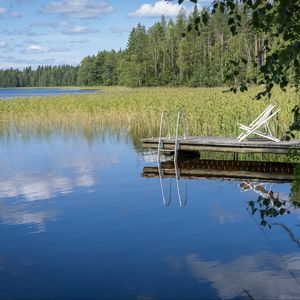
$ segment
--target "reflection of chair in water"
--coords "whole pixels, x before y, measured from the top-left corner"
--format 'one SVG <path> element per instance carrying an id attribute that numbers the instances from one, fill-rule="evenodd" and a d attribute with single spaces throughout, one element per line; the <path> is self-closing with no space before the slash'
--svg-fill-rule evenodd
<path id="1" fill-rule="evenodd" d="M 239 123 L 238 124 L 241 130 L 245 131 L 238 136 L 238 141 L 241 142 L 251 134 L 254 134 L 267 139 L 271 140 L 275 142 L 280 142 L 280 140 L 275 137 L 274 137 L 268 124 L 271 118 L 275 116 L 280 110 L 281 109 L 277 109 L 275 112 L 271 112 L 275 106 L 276 105 L 269 105 L 251 124 L 247 126 Z M 265 132 L 260 131 L 260 129 L 263 125 L 265 129 Z"/>
<path id="2" fill-rule="evenodd" d="M 265 183 L 254 181 L 244 181 L 239 184 L 239 186 L 241 191 L 243 192 L 252 190 L 264 199 L 266 199 L 270 200 L 271 207 L 277 207 L 282 208 L 286 210 L 288 210 L 293 207 L 293 205 L 289 199 L 284 199 L 282 196 L 284 195 L 279 196 L 279 193 L 273 192 L 272 188 L 273 184 L 272 183 L 267 191 L 266 187 L 265 187 L 267 183 Z"/>
<path id="3" fill-rule="evenodd" d="M 276 199 L 274 195 L 275 194 L 272 190 L 272 188 L 273 184 L 271 184 L 269 189 L 268 192 L 265 188 L 265 183 L 252 181 L 243 181 L 243 182 L 239 184 L 240 190 L 243 192 L 247 191 L 252 190 L 264 198 L 266 198 L 272 200 L 279 200 L 277 195 Z"/>

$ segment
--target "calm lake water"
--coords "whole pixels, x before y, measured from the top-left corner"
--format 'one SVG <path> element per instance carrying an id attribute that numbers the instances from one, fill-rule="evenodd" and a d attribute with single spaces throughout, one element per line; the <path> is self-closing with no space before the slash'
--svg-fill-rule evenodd
<path id="1" fill-rule="evenodd" d="M 52 88 L 4 88 L 6 89 L 0 88 L 0 99 L 10 99 L 20 97 L 25 98 L 23 97 L 42 96 L 62 95 L 65 94 L 77 94 L 88 93 L 99 92 L 99 90 L 78 89 L 74 89 Z"/>
<path id="2" fill-rule="evenodd" d="M 0 237 L 0 299 L 219 299 L 300 299 L 300 258 L 299 225 L 300 211 L 287 201 L 290 212 L 268 220 L 272 227 L 262 227 L 259 213 L 251 214 L 251 200 L 257 206 L 258 192 L 271 190 L 274 198 L 288 201 L 292 183 L 256 183 L 257 189 L 245 188 L 245 184 L 238 180 L 209 179 L 201 178 L 191 180 L 179 179 L 178 184 L 182 197 L 180 206 L 175 178 L 162 180 L 167 200 L 171 181 L 171 202 L 164 205 L 162 198 L 159 177 L 146 178 L 141 175 L 145 166 L 156 166 L 155 153 L 138 151 L 128 136 L 106 133 L 88 140 L 79 135 L 54 135 L 25 138 L 18 136 L 0 137 Z"/>

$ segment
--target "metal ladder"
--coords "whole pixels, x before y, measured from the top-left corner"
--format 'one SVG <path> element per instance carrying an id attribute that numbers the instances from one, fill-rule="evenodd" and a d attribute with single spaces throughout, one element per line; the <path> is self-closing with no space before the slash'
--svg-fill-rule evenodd
<path id="1" fill-rule="evenodd" d="M 171 202 L 171 196 L 172 182 L 170 178 L 170 189 L 168 199 L 167 201 L 166 198 L 163 185 L 163 171 L 160 166 L 160 160 L 161 148 L 163 148 L 162 136 L 163 124 L 164 118 L 165 120 L 166 117 L 168 129 L 167 138 L 169 141 L 171 137 L 170 130 L 170 112 L 165 110 L 161 113 L 160 124 L 159 136 L 157 154 L 157 162 L 159 174 L 160 181 L 160 185 L 163 202 L 164 206 L 169 206 Z"/>
<path id="2" fill-rule="evenodd" d="M 186 206 L 187 200 L 187 183 L 186 185 L 184 202 L 182 200 L 179 183 L 180 175 L 180 171 L 178 167 L 178 161 L 177 163 L 179 144 L 179 128 L 181 124 L 183 127 L 183 139 L 186 140 L 186 123 L 183 108 L 177 112 L 176 129 L 174 148 L 173 150 L 174 152 L 174 164 L 176 180 L 177 193 L 180 207 Z M 169 194 L 168 201 L 166 199 L 163 184 L 163 171 L 160 166 L 160 154 L 162 150 L 163 146 L 162 135 L 163 122 L 166 116 L 167 119 L 168 129 L 167 139 L 169 142 L 171 138 L 170 133 L 170 111 L 163 111 L 161 114 L 159 135 L 158 146 L 157 161 L 159 174 L 162 197 L 164 206 L 169 206 L 171 202 L 171 191 L 172 183 L 170 178 L 170 190 Z"/>
<path id="3" fill-rule="evenodd" d="M 186 123 L 183 109 L 182 109 L 177 113 L 176 130 L 175 140 L 174 151 L 174 163 L 177 162 L 178 153 L 179 145 L 178 135 L 179 131 L 179 126 L 182 125 L 183 125 L 183 140 L 186 140 Z M 183 122 L 182 124 L 180 123 Z"/>
<path id="4" fill-rule="evenodd" d="M 159 137 L 158 144 L 157 161 L 159 164 L 160 162 L 160 158 L 161 148 L 163 148 L 162 136 L 163 122 L 166 116 L 167 120 L 168 131 L 167 138 L 169 141 L 171 137 L 170 128 L 170 112 L 165 110 L 161 113 L 160 124 Z"/>
<path id="5" fill-rule="evenodd" d="M 174 162 L 177 161 L 179 145 L 179 133 L 180 125 L 184 126 L 183 127 L 183 140 L 186 140 L 186 122 L 184 112 L 182 108 L 177 114 L 176 127 L 176 131 L 174 145 Z M 160 128 L 159 132 L 158 145 L 157 162 L 160 162 L 160 154 L 162 150 L 163 146 L 162 135 L 163 126 L 163 122 L 166 116 L 167 120 L 168 129 L 167 140 L 169 141 L 171 140 L 170 123 L 170 112 L 168 111 L 164 111 L 161 113 L 160 124 Z M 169 150 L 167 151 L 171 151 L 173 150 Z"/>

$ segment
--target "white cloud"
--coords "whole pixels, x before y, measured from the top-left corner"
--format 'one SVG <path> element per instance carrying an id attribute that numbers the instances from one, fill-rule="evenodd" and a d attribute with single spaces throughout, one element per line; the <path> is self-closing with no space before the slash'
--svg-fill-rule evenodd
<path id="1" fill-rule="evenodd" d="M 90 27 L 84 24 L 79 24 L 81 25 L 76 24 L 73 22 L 68 22 L 64 20 L 57 25 L 61 28 L 61 33 L 70 35 L 83 34 L 99 32 L 98 30 L 93 29 Z"/>
<path id="2" fill-rule="evenodd" d="M 72 192 L 74 185 L 72 178 L 65 177 L 59 174 L 51 174 L 46 174 L 45 178 L 41 178 L 40 176 L 35 174 L 27 175 L 26 179 L 21 178 L 20 176 L 16 178 L 3 181 L 1 181 L 0 194 L 0 198 L 14 197 L 18 197 L 23 196 L 26 200 L 31 201 L 39 200 L 48 199 L 57 195 L 58 194 L 66 194 Z"/>
<path id="3" fill-rule="evenodd" d="M 49 199 L 64 194 L 72 193 L 76 188 L 85 187 L 85 188 L 94 186 L 97 182 L 95 166 L 108 167 L 117 162 L 117 157 L 106 157 L 104 158 L 99 158 L 71 157 L 59 170 L 46 173 L 40 172 L 30 172 L 26 170 L 9 170 L 10 163 L 9 162 L 4 176 L 0 177 L 0 200 L 7 198 L 22 197 L 28 201 L 32 201 Z M 64 173 L 66 169 L 70 172 L 67 176 Z"/>
<path id="4" fill-rule="evenodd" d="M 4 41 L 0 41 L 0 48 L 7 48 L 8 46 L 8 44 Z"/>
<path id="5" fill-rule="evenodd" d="M 228 209 L 225 209 L 221 207 L 218 205 L 214 205 L 213 211 L 212 214 L 215 219 L 220 223 L 218 224 L 224 224 L 236 222 L 240 222 L 243 220 L 243 216 L 240 214 L 236 212 L 228 211 Z"/>
<path id="6" fill-rule="evenodd" d="M 12 225 L 34 225 L 36 229 L 35 233 L 45 231 L 46 229 L 45 222 L 50 220 L 55 221 L 59 213 L 54 210 L 38 211 L 34 211 L 30 206 L 22 204 L 12 205 L 7 205 L 4 201 L 0 201 L 0 219 L 1 223 Z"/>
<path id="7" fill-rule="evenodd" d="M 193 276 L 199 281 L 209 281 L 218 293 L 218 297 L 222 299 L 230 299 L 245 298 L 250 295 L 252 299 L 300 299 L 299 283 L 300 265 L 300 253 L 295 253 L 288 255 L 283 255 L 280 260 L 278 256 L 270 254 L 263 254 L 252 256 L 242 256 L 226 263 L 221 263 L 217 261 L 207 261 L 203 260 L 195 254 L 188 255 L 186 259 L 187 264 Z M 291 274 L 298 277 L 295 279 Z"/>
<path id="8" fill-rule="evenodd" d="M 129 13 L 130 18 L 131 17 L 159 17 L 163 15 L 167 17 L 170 17 L 177 16 L 180 11 L 182 7 L 178 4 L 161 0 L 162 1 L 157 1 L 154 5 L 145 3 L 139 9 L 134 12 Z"/>
<path id="9" fill-rule="evenodd" d="M 26 48 L 25 52 L 30 53 L 43 53 L 48 52 L 49 49 L 45 47 L 38 45 L 32 44 L 34 45 L 30 45 Z"/>
<path id="10" fill-rule="evenodd" d="M 114 7 L 110 5 L 106 2 L 101 1 L 101 2 L 93 0 L 65 0 L 63 1 L 51 1 L 47 2 L 43 9 L 44 13 L 55 14 L 60 14 L 65 15 L 76 18 L 96 18 L 101 16 L 104 14 L 114 11 Z"/>
<path id="11" fill-rule="evenodd" d="M 31 44 L 24 50 L 22 51 L 25 53 L 44 53 L 61 52 L 66 52 L 70 50 L 67 48 L 58 47 L 54 48 L 50 48 L 44 47 L 40 45 L 36 44 Z"/>
<path id="12" fill-rule="evenodd" d="M 143 153 L 143 158 L 145 162 L 149 163 L 156 162 L 157 160 L 157 156 L 156 152 L 152 151 L 148 151 Z"/>
<path id="13" fill-rule="evenodd" d="M 7 10 L 6 8 L 0 7 L 0 15 L 4 14 Z"/>
<path id="14" fill-rule="evenodd" d="M 95 30 L 94 30 L 87 26 L 81 25 L 83 26 L 79 26 L 65 27 L 62 31 L 62 33 L 67 34 L 80 34 L 93 33 L 97 31 Z"/>

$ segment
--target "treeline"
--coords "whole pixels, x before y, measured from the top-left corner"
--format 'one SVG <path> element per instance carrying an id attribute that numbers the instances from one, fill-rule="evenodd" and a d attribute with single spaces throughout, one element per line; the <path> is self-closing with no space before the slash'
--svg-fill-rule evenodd
<path id="1" fill-rule="evenodd" d="M 228 22 L 229 15 L 225 12 L 220 12 L 212 15 L 209 10 L 205 9 L 199 11 L 196 5 L 193 11 L 188 17 L 182 10 L 174 21 L 170 18 L 167 22 L 164 17 L 148 29 L 140 24 L 131 31 L 126 49 L 122 51 L 101 51 L 96 55 L 85 57 L 78 67 L 63 66 L 57 67 L 40 67 L 34 71 L 27 67 L 24 71 L 12 70 L 0 71 L 0 86 L 34 86 L 79 85 L 91 86 L 96 85 L 123 85 L 135 87 L 146 86 L 177 85 L 196 86 L 218 86 L 226 84 L 235 84 L 240 83 L 244 80 L 253 76 L 255 72 L 254 61 L 259 65 L 263 64 L 264 56 L 262 49 L 263 37 L 253 33 L 248 25 L 251 15 L 246 12 L 242 14 L 241 24 L 238 35 L 232 36 Z M 202 15 L 209 19 L 207 24 L 194 29 L 195 20 Z M 243 56 L 243 63 L 237 60 Z M 184 35 L 188 27 L 190 31 Z"/>
<path id="2" fill-rule="evenodd" d="M 32 68 L 28 67 L 21 71 L 16 69 L 0 70 L 0 87 L 31 87 L 54 86 L 70 86 L 77 85 L 78 79 L 78 71 L 79 67 L 77 67 L 66 65 L 60 66 L 39 66 L 36 70 L 32 70 Z"/>
<path id="3" fill-rule="evenodd" d="M 78 77 L 79 84 L 86 85 L 112 85 L 117 84 L 135 87 L 144 86 L 178 85 L 197 86 L 217 86 L 227 84 L 239 83 L 254 74 L 253 61 L 258 59 L 257 63 L 261 65 L 263 58 L 262 47 L 263 39 L 252 32 L 248 26 L 249 14 L 244 13 L 241 22 L 238 35 L 232 36 L 228 22 L 229 15 L 220 12 L 213 15 L 206 9 L 199 11 L 197 6 L 188 17 L 182 10 L 174 22 L 171 18 L 168 22 L 163 18 L 148 29 L 140 24 L 130 32 L 126 50 L 119 52 L 100 52 L 94 56 L 89 56 L 83 59 L 80 65 Z M 202 13 L 208 16 L 208 22 L 198 30 L 192 26 Z M 243 57 L 244 63 L 237 63 L 238 57 Z M 187 32 L 187 28 L 191 29 L 186 35 L 182 34 Z"/>

